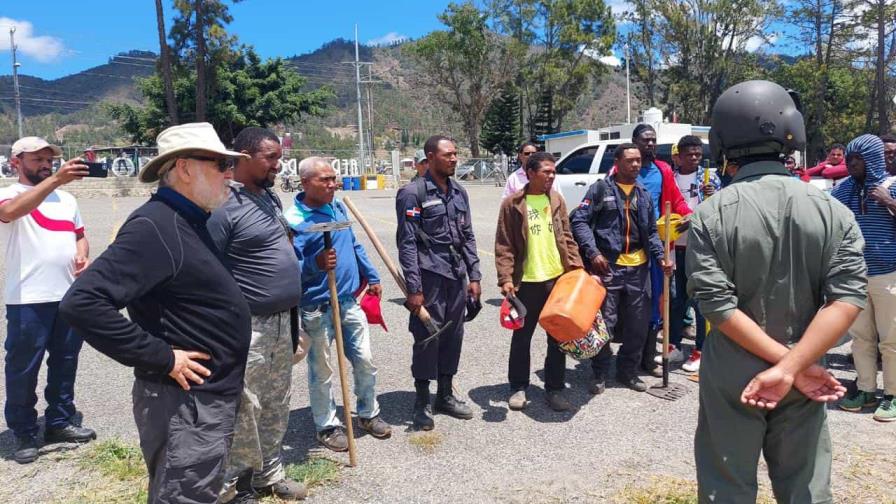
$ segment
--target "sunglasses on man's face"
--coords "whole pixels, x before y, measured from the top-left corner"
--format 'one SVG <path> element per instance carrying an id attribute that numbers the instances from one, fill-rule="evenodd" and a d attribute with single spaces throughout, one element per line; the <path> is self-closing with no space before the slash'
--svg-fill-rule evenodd
<path id="1" fill-rule="evenodd" d="M 233 165 L 228 158 L 214 158 L 210 157 L 198 156 L 193 155 L 188 157 L 190 159 L 207 162 L 212 162 L 216 163 L 216 167 L 220 173 L 224 173 L 229 170 L 232 169 Z"/>

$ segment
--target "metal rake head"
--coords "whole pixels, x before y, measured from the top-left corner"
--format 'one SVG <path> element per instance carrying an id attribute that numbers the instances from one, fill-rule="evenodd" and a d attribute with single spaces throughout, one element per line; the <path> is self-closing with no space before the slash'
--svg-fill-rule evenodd
<path id="1" fill-rule="evenodd" d="M 661 385 L 655 385 L 647 389 L 647 394 L 666 400 L 674 401 L 683 397 L 688 393 L 689 389 L 681 384 L 673 383 L 669 383 L 665 386 Z"/>

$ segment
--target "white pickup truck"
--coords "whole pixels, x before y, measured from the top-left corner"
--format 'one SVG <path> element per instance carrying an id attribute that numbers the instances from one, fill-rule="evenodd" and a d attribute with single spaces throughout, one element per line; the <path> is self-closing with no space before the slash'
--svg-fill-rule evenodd
<path id="1" fill-rule="evenodd" d="M 554 185 L 555 189 L 564 197 L 568 208 L 572 210 L 580 203 L 588 189 L 594 182 L 607 176 L 614 163 L 613 153 L 616 147 L 624 142 L 618 139 L 594 142 L 581 145 L 573 149 L 567 154 L 561 157 L 556 166 L 557 175 Z M 671 143 L 659 143 L 657 147 L 657 157 L 671 165 Z M 829 191 L 833 185 L 832 180 L 820 178 L 814 178 L 809 182 L 824 191 Z M 704 159 L 709 159 L 708 144 L 704 143 Z"/>

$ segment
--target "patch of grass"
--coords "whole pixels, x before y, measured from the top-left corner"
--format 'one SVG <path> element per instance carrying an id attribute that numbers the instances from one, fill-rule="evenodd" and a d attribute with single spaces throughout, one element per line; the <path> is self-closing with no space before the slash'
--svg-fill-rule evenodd
<path id="1" fill-rule="evenodd" d="M 661 477 L 651 477 L 649 482 L 643 486 L 627 485 L 614 496 L 613 502 L 617 504 L 698 504 L 697 489 L 697 482 L 689 480 L 665 476 Z M 757 504 L 774 504 L 774 499 L 761 489 L 757 499 Z"/>
<path id="2" fill-rule="evenodd" d="M 309 491 L 315 487 L 338 481 L 341 467 L 340 463 L 324 457 L 314 456 L 299 464 L 288 464 L 285 469 L 288 478 L 303 483 Z"/>
<path id="3" fill-rule="evenodd" d="M 84 479 L 76 487 L 67 489 L 67 495 L 55 502 L 64 503 L 72 503 L 144 504 L 147 500 L 147 477 L 145 465 L 139 448 L 114 438 L 96 443 L 86 448 L 78 458 L 78 465 L 85 470 Z"/>
<path id="4" fill-rule="evenodd" d="M 408 439 L 409 444 L 418 449 L 426 453 L 433 453 L 439 446 L 443 440 L 442 434 L 434 431 L 430 431 L 426 432 L 422 432 L 411 434 Z"/>

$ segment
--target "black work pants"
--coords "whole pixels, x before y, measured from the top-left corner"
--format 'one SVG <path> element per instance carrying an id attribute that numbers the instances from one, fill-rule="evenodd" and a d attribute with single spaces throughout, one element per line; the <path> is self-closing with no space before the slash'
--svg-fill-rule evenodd
<path id="1" fill-rule="evenodd" d="M 448 321 L 452 322 L 451 327 L 444 331 L 436 338 L 423 343 L 430 335 L 422 323 L 416 315 L 411 314 L 409 327 L 414 339 L 411 373 L 416 380 L 435 380 L 440 375 L 453 375 L 457 374 L 464 332 L 464 318 L 467 295 L 466 291 L 467 285 L 465 279 L 453 280 L 425 270 L 421 270 L 421 280 L 424 297 L 424 305 L 436 326 L 442 329 Z"/>
<path id="2" fill-rule="evenodd" d="M 602 278 L 607 294 L 601 310 L 606 326 L 614 341 L 622 343 L 617 356 L 617 377 L 628 378 L 637 375 L 637 367 L 640 362 L 647 335 L 651 312 L 650 301 L 650 273 L 648 264 L 635 267 L 627 267 L 610 264 L 610 273 Z M 609 368 L 613 354 L 609 344 L 606 344 L 592 360 L 592 368 L 596 375 L 605 376 Z"/>
<path id="3" fill-rule="evenodd" d="M 511 387 L 514 391 L 524 389 L 529 386 L 530 368 L 530 351 L 531 339 L 536 327 L 541 311 L 553 288 L 556 278 L 543 282 L 522 282 L 517 293 L 518 298 L 526 308 L 527 313 L 524 326 L 513 332 L 509 357 L 508 370 L 508 379 Z M 551 335 L 547 333 L 547 352 L 544 363 L 545 383 L 545 390 L 562 390 L 565 386 L 565 356 L 559 348 L 557 343 Z"/>
<path id="4" fill-rule="evenodd" d="M 178 386 L 156 381 L 137 378 L 133 386 L 133 412 L 140 440 L 140 446 L 148 470 L 149 486 L 148 503 L 188 502 L 215 504 L 224 483 L 226 464 L 233 437 L 235 419 L 240 400 L 240 394 L 225 396 L 195 390 L 185 391 Z"/>

